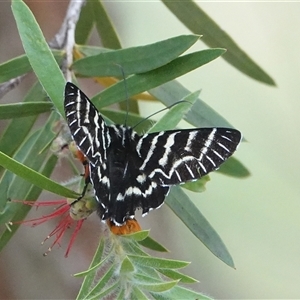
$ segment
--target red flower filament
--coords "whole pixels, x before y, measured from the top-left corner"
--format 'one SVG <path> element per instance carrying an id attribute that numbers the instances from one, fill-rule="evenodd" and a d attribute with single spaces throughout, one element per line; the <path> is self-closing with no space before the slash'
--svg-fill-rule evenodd
<path id="1" fill-rule="evenodd" d="M 69 242 L 65 255 L 67 257 L 75 240 L 78 233 L 82 226 L 84 219 L 75 220 L 71 217 L 70 212 L 70 204 L 68 204 L 66 200 L 59 200 L 57 201 L 47 201 L 43 202 L 27 201 L 14 201 L 17 202 L 21 202 L 24 204 L 37 207 L 42 206 L 51 206 L 61 204 L 55 211 L 51 213 L 38 218 L 33 219 L 24 221 L 14 222 L 14 224 L 24 224 L 28 223 L 32 225 L 32 226 L 36 226 L 55 218 L 60 216 L 60 221 L 54 229 L 45 239 L 42 243 L 43 244 L 49 239 L 55 235 L 55 239 L 52 244 L 44 254 L 45 257 L 52 249 L 56 244 L 60 246 L 60 243 L 67 229 L 71 227 L 75 222 L 76 225 Z"/>

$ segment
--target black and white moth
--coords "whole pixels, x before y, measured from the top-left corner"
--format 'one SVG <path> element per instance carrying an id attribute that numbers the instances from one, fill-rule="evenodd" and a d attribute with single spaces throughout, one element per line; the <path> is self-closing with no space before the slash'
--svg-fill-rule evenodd
<path id="1" fill-rule="evenodd" d="M 121 125 L 106 125 L 100 114 L 84 93 L 73 84 L 68 82 L 65 88 L 65 101 L 64 105 L 67 122 L 74 140 L 79 148 L 87 158 L 89 163 L 90 179 L 94 189 L 96 199 L 98 203 L 98 214 L 102 220 L 110 220 L 118 226 L 124 224 L 126 220 L 134 218 L 135 210 L 140 207 L 144 214 L 161 206 L 171 186 L 198 179 L 216 169 L 233 154 L 241 140 L 241 133 L 235 129 L 225 128 L 203 128 L 183 130 L 175 130 L 139 135 L 132 128 Z"/>

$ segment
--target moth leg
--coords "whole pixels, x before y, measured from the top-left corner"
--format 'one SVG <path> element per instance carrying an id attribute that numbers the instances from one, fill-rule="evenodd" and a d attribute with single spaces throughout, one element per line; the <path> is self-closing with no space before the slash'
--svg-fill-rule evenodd
<path id="1" fill-rule="evenodd" d="M 89 163 L 86 157 L 81 151 L 77 149 L 74 154 L 74 155 L 82 164 L 84 168 L 84 172 L 85 173 L 81 174 L 84 178 L 85 182 L 81 195 L 71 204 L 74 204 L 82 199 L 85 195 L 88 188 L 88 186 L 91 182 L 90 178 Z"/>

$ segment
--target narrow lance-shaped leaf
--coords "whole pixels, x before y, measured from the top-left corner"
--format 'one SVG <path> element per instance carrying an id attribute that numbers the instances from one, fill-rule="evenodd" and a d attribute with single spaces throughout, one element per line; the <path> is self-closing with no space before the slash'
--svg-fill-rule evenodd
<path id="1" fill-rule="evenodd" d="M 11 178 L 2 176 L 1 179 L 0 188 L 1 186 L 0 193 L 0 214 L 4 214 L 5 209 L 8 209 L 7 202 L 11 202 L 8 200 L 10 200 L 8 196 L 8 191 L 10 180 L 10 179 Z"/>
<path id="2" fill-rule="evenodd" d="M 80 195 L 64 187 L 48 178 L 32 169 L 26 166 L 11 158 L 2 152 L 0 152 L 0 165 L 26 180 L 39 187 L 45 190 L 47 190 L 55 194 L 58 194 L 62 196 L 67 197 L 75 198 Z"/>
<path id="3" fill-rule="evenodd" d="M 233 127 L 228 121 L 208 105 L 203 101 L 199 98 L 196 102 L 187 113 L 184 118 L 187 122 L 194 126 L 199 128 L 204 127 L 212 127 L 216 126 L 221 127 Z M 191 92 L 178 82 L 178 81 L 174 80 L 149 90 L 149 93 L 159 100 L 167 106 L 169 106 L 179 101 L 191 93 Z M 219 99 L 225 101 L 227 100 Z"/>
<path id="4" fill-rule="evenodd" d="M 79 292 L 77 296 L 77 299 L 83 299 L 89 292 L 90 287 L 93 283 L 95 274 L 96 273 L 88 272 L 84 279 Z M 103 254 L 104 248 L 104 240 L 102 237 L 99 242 L 99 244 L 95 253 L 92 261 L 89 268 L 90 269 L 94 268 L 98 263 L 101 259 Z M 77 276 L 81 276 L 81 273 L 85 273 L 83 272 L 77 274 Z"/>
<path id="5" fill-rule="evenodd" d="M 2 83 L 14 78 L 25 74 L 33 70 L 26 55 L 22 55 L 12 59 L 1 64 L 0 65 L 0 83 Z M 63 51 L 59 50 L 52 50 L 52 52 L 56 61 L 60 64 L 62 60 L 63 56 Z"/>
<path id="6" fill-rule="evenodd" d="M 96 285 L 92 288 L 86 296 L 87 299 L 93 299 L 93 297 L 99 297 L 96 299 L 101 299 L 98 295 L 105 287 L 109 281 L 112 277 L 115 271 L 115 266 L 113 263 L 109 269 L 102 275 L 101 279 L 97 281 Z M 77 299 L 79 299 L 78 297 Z"/>
<path id="7" fill-rule="evenodd" d="M 148 254 L 142 250 L 140 246 L 139 247 L 140 242 L 136 243 L 131 240 L 124 240 L 125 241 L 128 243 L 123 243 L 124 250 L 125 250 L 127 254 L 131 254 L 135 255 L 148 257 L 150 255 Z M 126 241 L 130 241 L 128 242 Z"/>
<path id="8" fill-rule="evenodd" d="M 183 184 L 180 186 L 191 191 L 196 192 L 198 193 L 203 192 L 206 190 L 206 184 L 210 179 L 209 175 L 207 175 L 195 181 L 190 181 Z"/>
<path id="9" fill-rule="evenodd" d="M 75 40 L 77 44 L 86 44 L 86 41 L 87 42 L 91 32 L 94 24 L 94 19 L 90 17 L 93 15 L 93 3 L 92 5 L 93 0 L 87 0 L 86 3 L 82 7 L 78 21 L 76 25 L 75 36 Z"/>
<path id="10" fill-rule="evenodd" d="M 26 137 L 29 133 L 38 116 L 34 114 L 34 116 L 22 118 L 14 119 L 9 123 L 2 135 L 0 139 L 0 150 L 9 156 L 13 156 L 13 155 L 18 148 L 24 141 Z M 46 96 L 40 84 L 36 83 L 30 90 L 26 95 L 23 102 L 36 101 L 41 100 Z M 19 129 L 22 128 L 22 130 Z M 1 166 L 0 169 L 1 171 Z"/>
<path id="11" fill-rule="evenodd" d="M 5 119 L 18 118 L 35 115 L 46 112 L 49 112 L 53 105 L 49 102 L 26 102 L 28 103 L 20 102 L 22 103 L 4 104 L 0 105 L 0 119 Z"/>
<path id="12" fill-rule="evenodd" d="M 138 74 L 130 76 L 126 79 L 127 93 L 125 92 L 123 80 L 106 89 L 102 92 L 98 94 L 91 99 L 98 109 L 121 101 L 127 98 L 153 88 L 187 73 L 215 59 L 224 53 L 225 49 L 207 49 L 209 50 L 204 50 L 185 55 L 177 58 L 171 62 L 159 68 L 142 74 Z"/>
<path id="13" fill-rule="evenodd" d="M 140 284 L 153 284 L 160 283 L 163 281 L 161 277 L 157 274 L 159 276 L 152 276 L 147 273 L 146 274 L 146 270 L 151 269 L 148 267 L 143 267 L 138 270 L 142 270 L 140 272 L 136 272 L 134 275 L 134 279 Z M 152 269 L 156 271 L 157 269 L 155 268 Z"/>
<path id="14" fill-rule="evenodd" d="M 153 292 L 164 292 L 171 289 L 172 288 L 179 282 L 178 280 L 174 280 L 174 281 L 160 283 L 152 284 L 141 284 L 138 286 L 142 289 Z"/>
<path id="15" fill-rule="evenodd" d="M 157 300 L 174 299 L 178 299 L 193 300 L 197 299 L 198 300 L 209 300 L 213 299 L 209 297 L 202 294 L 177 285 L 171 289 L 167 291 L 166 291 L 162 294 L 151 292 L 150 293 L 153 298 Z"/>
<path id="16" fill-rule="evenodd" d="M 126 274 L 127 276 L 127 273 L 133 273 L 135 269 L 131 261 L 126 257 L 125 258 L 122 263 L 121 266 L 120 270 L 120 274 L 122 275 Z"/>
<path id="17" fill-rule="evenodd" d="M 199 281 L 191 277 L 181 273 L 180 272 L 168 269 L 159 269 L 158 271 L 167 277 L 171 278 L 172 279 L 180 280 L 181 283 L 194 283 Z"/>
<path id="18" fill-rule="evenodd" d="M 3 167 L 37 186 L 52 193 L 60 195 L 64 197 L 75 198 L 80 195 L 70 190 L 50 179 L 30 168 L 20 163 L 2 152 L 0 152 L 0 163 Z"/>
<path id="19" fill-rule="evenodd" d="M 143 246 L 152 250 L 162 252 L 168 252 L 168 250 L 163 246 L 156 241 L 150 237 L 149 236 L 143 240 L 139 241 L 138 243 Z"/>
<path id="20" fill-rule="evenodd" d="M 52 124 L 57 121 L 58 114 L 54 113 L 50 115 L 47 121 L 42 128 L 29 135 L 26 139 L 24 139 L 22 144 L 14 155 L 14 159 L 19 162 L 36 171 L 40 170 L 44 164 L 47 156 L 47 151 L 42 151 L 46 145 L 49 145 L 49 141 L 52 141 L 55 135 L 52 131 Z M 13 199 L 22 200 L 26 200 L 27 192 L 31 187 L 31 183 L 25 180 L 6 170 L 3 176 L 3 180 L 0 183 L 0 191 L 3 187 L 3 183 L 5 186 L 5 182 L 9 182 L 9 185 L 7 193 L 7 197 Z"/>
<path id="21" fill-rule="evenodd" d="M 125 290 L 123 289 L 121 289 L 118 294 L 116 298 L 114 299 L 118 300 L 122 300 L 125 299 Z M 140 298 L 141 299 L 139 300 L 144 300 L 144 298 Z M 136 298 L 136 299 L 140 299 L 138 298 Z M 146 300 L 148 300 L 147 298 Z"/>
<path id="22" fill-rule="evenodd" d="M 39 26 L 36 21 L 32 13 L 24 2 L 20 0 L 12 0 L 12 8 L 24 49 L 31 65 L 40 82 L 62 116 L 64 116 L 64 113 L 62 97 L 65 84 L 65 80 L 63 75 L 51 52 Z"/>
<path id="23" fill-rule="evenodd" d="M 90 296 L 86 299 L 93 300 L 103 299 L 107 296 L 117 294 L 115 293 L 119 292 L 120 283 L 119 280 L 112 285 L 103 291 L 101 292 L 96 293 L 92 296 L 88 295 Z"/>
<path id="24" fill-rule="evenodd" d="M 96 24 L 96 28 L 103 45 L 106 48 L 117 49 L 121 48 L 121 44 L 111 21 L 102 3 L 98 0 L 90 1 L 92 2 L 94 17 L 94 19 Z"/>
<path id="25" fill-rule="evenodd" d="M 0 183 L 0 198 L 1 208 L 5 207 L 8 199 L 20 199 L 24 200 L 27 193 L 26 189 L 30 189 L 31 184 L 25 180 L 26 186 L 21 186 L 21 188 L 16 184 L 17 180 L 16 179 L 16 175 L 8 170 L 3 168 L 5 170 L 2 176 Z M 39 132 L 35 132 L 26 139 L 18 151 L 15 156 L 21 161 L 23 162 L 27 160 L 31 153 L 28 153 L 32 150 L 32 145 L 37 141 L 38 133 Z M 45 157 L 45 153 L 42 154 L 36 157 L 36 159 L 28 163 L 33 167 L 37 169 L 39 166 L 36 165 L 36 162 L 42 164 L 41 157 L 44 161 Z M 23 182 L 24 184 L 24 179 Z"/>
<path id="26" fill-rule="evenodd" d="M 225 175 L 234 177 L 243 178 L 247 177 L 251 175 L 250 171 L 239 161 L 234 157 L 230 157 L 225 163 L 221 165 L 220 169 L 217 170 L 217 173 L 218 172 Z"/>
<path id="27" fill-rule="evenodd" d="M 23 220 L 31 208 L 30 206 L 24 205 L 17 205 L 17 203 L 11 203 L 9 211 L 9 221 L 19 221 Z M 45 165 L 41 167 L 39 171 L 45 176 L 50 176 L 55 166 L 57 161 L 57 157 L 53 155 L 47 159 L 46 152 L 43 157 L 43 155 L 40 157 L 45 159 Z M 39 187 L 33 185 L 28 189 L 23 189 L 19 191 L 20 198 L 26 200 L 26 199 L 35 200 L 37 199 L 42 191 Z M 20 225 L 21 224 L 15 224 L 8 230 L 3 231 L 0 237 L 0 252 L 4 247 L 9 241 L 15 233 Z"/>
<path id="28" fill-rule="evenodd" d="M 200 92 L 196 90 L 196 92 L 190 94 L 183 98 L 181 103 L 177 103 L 172 107 L 169 110 L 163 117 L 150 128 L 149 133 L 163 131 L 170 130 L 174 129 L 192 107 L 198 98 Z"/>
<path id="29" fill-rule="evenodd" d="M 111 49 L 94 46 L 86 45 L 75 45 L 75 49 L 82 55 L 86 57 L 91 56 L 100 55 L 98 54 L 108 52 L 115 51 Z"/>
<path id="30" fill-rule="evenodd" d="M 103 77 L 114 76 L 119 77 L 123 74 L 121 68 L 124 70 L 125 76 L 136 73 L 140 73 L 147 72 L 162 66 L 172 61 L 189 48 L 199 39 L 199 36 L 193 35 L 182 35 L 148 45 L 110 51 L 98 54 L 98 55 L 86 57 L 76 61 L 72 66 L 72 69 L 78 74 L 90 77 Z"/>
<path id="31" fill-rule="evenodd" d="M 234 263 L 231 256 L 223 242 L 217 233 L 185 193 L 184 193 L 180 187 L 174 186 L 166 199 L 166 203 L 191 231 L 210 251 L 227 265 L 234 268 Z"/>
<path id="32" fill-rule="evenodd" d="M 242 72 L 255 79 L 270 85 L 275 85 L 274 80 L 260 67 L 236 44 L 233 39 L 212 20 L 197 4 L 191 0 L 180 1 L 174 0 L 161 0 L 174 14 L 182 23 L 194 33 L 203 35 L 203 41 L 210 47 L 222 47 L 227 49 L 227 53 L 222 57 L 228 62 Z"/>
<path id="33" fill-rule="evenodd" d="M 137 241 L 141 241 L 147 238 L 149 234 L 149 230 L 143 230 L 145 231 L 140 231 L 129 234 L 124 235 L 123 237 L 126 238 L 131 239 Z"/>
<path id="34" fill-rule="evenodd" d="M 137 286 L 133 286 L 131 295 L 132 299 L 144 300 L 148 300 L 149 299 Z"/>
<path id="35" fill-rule="evenodd" d="M 165 259 L 160 258 L 148 257 L 133 255 L 128 255 L 128 258 L 135 264 L 137 264 L 149 267 L 156 268 L 160 268 L 177 269 L 182 268 L 190 264 L 189 263 L 189 262 L 175 260 Z"/>
<path id="36" fill-rule="evenodd" d="M 107 263 L 107 262 L 110 258 L 109 254 L 108 256 L 105 257 L 105 258 L 95 265 L 94 265 L 85 271 L 84 271 L 74 274 L 74 278 L 75 277 L 90 276 L 91 274 L 93 278 L 95 276 L 95 272 L 99 269 L 105 264 Z M 97 249 L 96 253 L 96 255 L 98 251 Z"/>

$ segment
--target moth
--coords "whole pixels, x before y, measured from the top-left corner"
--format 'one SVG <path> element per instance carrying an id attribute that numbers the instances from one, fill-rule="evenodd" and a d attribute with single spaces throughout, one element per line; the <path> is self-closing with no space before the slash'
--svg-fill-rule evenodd
<path id="1" fill-rule="evenodd" d="M 237 130 L 229 128 L 204 128 L 164 131 L 141 135 L 137 134 L 131 127 L 120 125 L 107 125 L 96 108 L 82 91 L 72 83 L 68 82 L 65 87 L 65 96 L 64 105 L 67 122 L 73 138 L 79 149 L 88 159 L 90 181 L 93 187 L 98 206 L 97 210 L 101 220 L 109 220 L 117 226 L 123 225 L 126 221 L 134 218 L 136 208 L 142 208 L 143 215 L 154 209 L 160 207 L 169 191 L 171 186 L 198 179 L 216 169 L 234 153 L 241 140 L 241 133 Z"/>

